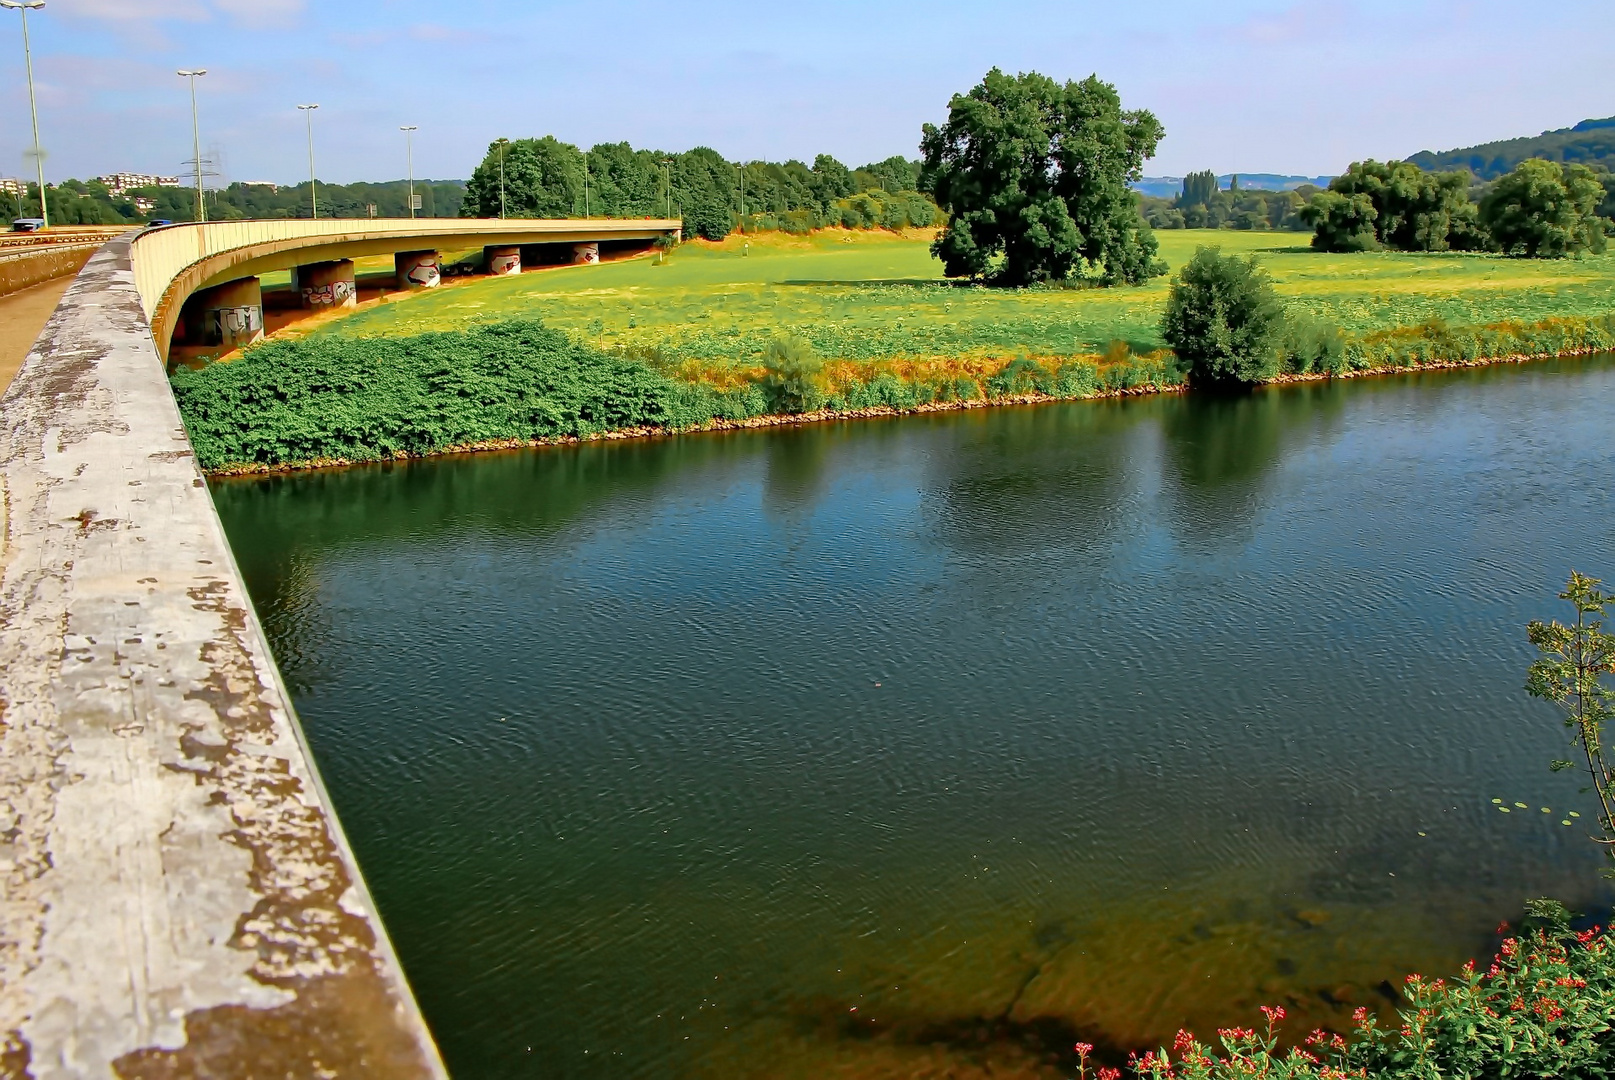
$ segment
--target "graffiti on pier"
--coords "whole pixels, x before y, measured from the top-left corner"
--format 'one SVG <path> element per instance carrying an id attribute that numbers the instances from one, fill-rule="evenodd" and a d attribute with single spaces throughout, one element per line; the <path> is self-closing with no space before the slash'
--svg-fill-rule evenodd
<path id="1" fill-rule="evenodd" d="M 599 246 L 597 242 L 575 244 L 573 250 L 573 262 L 576 265 L 599 263 Z"/>
<path id="2" fill-rule="evenodd" d="M 507 253 L 490 254 L 488 261 L 488 272 L 493 275 L 500 276 L 520 273 L 522 265 L 519 250 Z"/>
<path id="3" fill-rule="evenodd" d="M 206 341 L 210 344 L 235 345 L 248 343 L 261 337 L 263 333 L 263 320 L 261 308 L 255 305 L 208 309 L 205 313 L 204 333 Z"/>
<path id="4" fill-rule="evenodd" d="M 438 255 L 420 256 L 409 261 L 403 275 L 404 281 L 409 287 L 430 288 L 438 286 L 440 282 L 440 267 Z"/>
<path id="5" fill-rule="evenodd" d="M 339 279 L 328 283 L 305 286 L 300 290 L 304 307 L 336 307 L 350 305 L 356 303 L 356 286 L 353 280 Z"/>

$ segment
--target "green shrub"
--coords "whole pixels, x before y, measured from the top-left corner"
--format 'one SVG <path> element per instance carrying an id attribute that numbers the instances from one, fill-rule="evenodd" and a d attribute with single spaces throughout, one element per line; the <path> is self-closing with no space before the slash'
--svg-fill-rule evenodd
<path id="1" fill-rule="evenodd" d="M 762 390 L 774 412 L 797 414 L 814 410 L 824 405 L 825 397 L 822 385 L 823 362 L 806 339 L 798 335 L 791 334 L 777 337 L 769 344 L 764 357 L 765 375 L 761 381 Z"/>
<path id="2" fill-rule="evenodd" d="M 1293 313 L 1287 318 L 1280 347 L 1283 367 L 1294 374 L 1339 374 L 1346 365 L 1346 340 L 1339 327 L 1303 314 Z"/>
<path id="3" fill-rule="evenodd" d="M 1277 373 L 1278 345 L 1284 326 L 1284 311 L 1270 280 L 1255 260 L 1221 256 L 1219 248 L 1202 246 L 1180 272 L 1171 288 L 1161 326 L 1162 337 L 1189 366 L 1189 380 L 1196 385 L 1253 384 Z"/>

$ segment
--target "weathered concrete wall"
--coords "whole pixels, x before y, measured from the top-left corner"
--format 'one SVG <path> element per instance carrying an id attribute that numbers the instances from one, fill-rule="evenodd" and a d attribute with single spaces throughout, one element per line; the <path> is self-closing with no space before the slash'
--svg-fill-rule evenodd
<path id="1" fill-rule="evenodd" d="M 128 236 L 98 251 L 73 285 L 0 403 L 0 898 L 0 1078 L 20 1078 L 382 1077 L 409 1080 L 444 1074 L 316 774 L 181 425 L 133 280 Z"/>
<path id="2" fill-rule="evenodd" d="M 95 244 L 76 246 L 65 246 L 33 249 L 11 254 L 0 255 L 0 296 L 8 295 L 52 279 L 73 274 L 82 268 L 96 249 Z"/>

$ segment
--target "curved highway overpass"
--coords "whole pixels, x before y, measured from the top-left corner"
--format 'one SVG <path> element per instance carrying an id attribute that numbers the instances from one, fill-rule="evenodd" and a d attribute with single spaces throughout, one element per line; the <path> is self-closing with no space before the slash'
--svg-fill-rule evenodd
<path id="1" fill-rule="evenodd" d="M 443 1067 L 337 820 L 239 574 L 168 385 L 164 358 L 185 312 L 241 311 L 258 291 L 257 273 L 292 268 L 313 301 L 340 300 L 355 256 L 393 253 L 408 284 L 430 286 L 435 251 L 486 246 L 494 273 L 516 268 L 524 250 L 588 259 L 598 243 L 646 243 L 680 228 L 678 221 L 325 221 L 229 222 L 161 228 L 116 237 L 89 257 L 0 401 L 0 935 L 0 1078 L 125 1080 L 214 1076 L 443 1078 Z"/>
<path id="2" fill-rule="evenodd" d="M 159 353 L 165 359 L 190 304 L 194 332 L 211 338 L 200 343 L 231 346 L 252 340 L 262 332 L 261 300 L 256 280 L 260 274 L 291 269 L 309 307 L 351 303 L 354 279 L 352 259 L 393 254 L 401 287 L 433 287 L 439 252 L 482 247 L 492 273 L 516 273 L 537 248 L 558 249 L 563 258 L 545 261 L 588 261 L 601 244 L 650 244 L 662 236 L 677 236 L 682 224 L 678 219 L 320 219 L 232 221 L 173 225 L 142 231 L 132 242 L 135 283 Z M 426 268 L 415 280 L 410 278 L 411 268 Z"/>

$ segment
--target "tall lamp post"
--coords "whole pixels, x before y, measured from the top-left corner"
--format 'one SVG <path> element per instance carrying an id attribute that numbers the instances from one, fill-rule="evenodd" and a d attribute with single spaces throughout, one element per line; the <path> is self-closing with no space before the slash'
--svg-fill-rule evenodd
<path id="1" fill-rule="evenodd" d="M 207 69 L 186 69 L 177 71 L 177 75 L 188 78 L 193 110 L 193 154 L 195 170 L 196 194 L 196 221 L 205 223 L 207 219 L 203 187 L 202 160 L 200 153 L 198 116 L 195 78 L 207 74 Z"/>
<path id="2" fill-rule="evenodd" d="M 320 107 L 317 103 L 297 105 L 298 110 L 303 111 L 306 119 L 311 188 L 311 219 L 317 219 L 317 190 L 315 177 L 314 148 L 312 137 L 312 112 Z"/>
<path id="3" fill-rule="evenodd" d="M 500 187 L 500 218 L 504 219 L 506 215 L 505 190 L 505 154 L 510 140 L 502 137 L 496 141 L 500 151 L 499 167 Z"/>
<path id="4" fill-rule="evenodd" d="M 32 123 L 33 139 L 32 153 L 35 159 L 41 216 L 44 226 L 48 228 L 49 224 L 45 184 L 43 174 L 43 149 L 40 144 L 37 114 L 37 107 L 31 61 L 31 52 L 27 24 L 27 10 L 45 7 L 45 0 L 0 0 L 0 7 L 17 10 L 21 13 L 23 38 Z"/>
<path id="5" fill-rule="evenodd" d="M 408 188 L 409 216 L 412 220 L 416 215 L 415 196 L 413 186 L 412 141 L 413 133 L 418 129 L 418 125 L 404 125 L 399 128 L 406 136 L 406 148 L 408 175 Z"/>
<path id="6" fill-rule="evenodd" d="M 671 218 L 672 197 L 671 186 L 670 165 L 674 162 L 669 158 L 663 158 L 659 163 L 663 170 L 664 174 L 664 185 L 666 190 L 667 216 Z"/>

